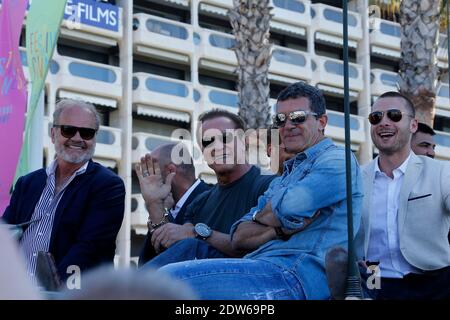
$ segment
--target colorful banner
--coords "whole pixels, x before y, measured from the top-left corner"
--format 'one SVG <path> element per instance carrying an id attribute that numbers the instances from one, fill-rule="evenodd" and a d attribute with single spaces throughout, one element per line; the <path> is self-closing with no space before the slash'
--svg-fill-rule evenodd
<path id="1" fill-rule="evenodd" d="M 21 176 L 29 173 L 29 158 L 30 128 L 32 119 L 38 102 L 45 83 L 45 79 L 48 72 L 49 63 L 53 54 L 65 8 L 66 0 L 32 0 L 30 8 L 27 16 L 26 29 L 26 38 L 27 60 L 32 88 L 27 113 L 24 137 L 24 141 L 20 158 L 19 165 L 16 172 L 15 181 Z"/>
<path id="2" fill-rule="evenodd" d="M 10 193 L 17 164 L 22 144 L 27 96 L 26 83 L 22 67 L 19 49 L 19 41 L 26 9 L 27 5 L 27 0 L 3 0 L 0 16 L 0 28 L 1 32 L 0 45 L 0 148 L 1 152 L 0 161 L 0 216 L 2 215 L 6 207 L 9 203 Z"/>

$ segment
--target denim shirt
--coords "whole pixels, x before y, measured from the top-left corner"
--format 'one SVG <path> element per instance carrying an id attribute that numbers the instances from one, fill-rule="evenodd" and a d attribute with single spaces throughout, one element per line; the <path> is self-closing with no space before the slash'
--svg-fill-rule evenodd
<path id="1" fill-rule="evenodd" d="M 258 205 L 231 227 L 231 237 L 241 222 L 246 221 L 251 221 L 253 213 L 264 208 L 267 202 L 271 201 L 273 211 L 285 229 L 296 229 L 303 226 L 306 218 L 311 218 L 316 211 L 320 209 L 320 214 L 307 228 L 293 235 L 286 241 L 280 239 L 272 240 L 262 245 L 256 250 L 248 254 L 244 258 L 264 260 L 276 264 L 286 272 L 290 272 L 296 275 L 301 284 L 307 299 L 329 299 L 329 291 L 325 274 L 324 261 L 327 250 L 335 246 L 341 246 L 347 249 L 347 217 L 345 152 L 344 148 L 334 145 L 331 139 L 326 138 L 285 163 L 285 170 L 282 176 L 273 180 L 266 192 L 258 200 Z M 354 234 L 358 231 L 360 220 L 360 210 L 362 202 L 362 183 L 360 170 L 356 158 L 352 155 L 352 182 Z"/>

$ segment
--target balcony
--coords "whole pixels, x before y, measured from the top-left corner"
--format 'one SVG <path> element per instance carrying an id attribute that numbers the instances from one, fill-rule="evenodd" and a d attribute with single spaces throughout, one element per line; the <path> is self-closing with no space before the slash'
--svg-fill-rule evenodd
<path id="1" fill-rule="evenodd" d="M 449 89 L 449 85 L 447 84 L 441 83 L 438 87 L 436 97 L 436 114 L 442 115 L 443 116 L 450 117 L 450 104 Z"/>
<path id="2" fill-rule="evenodd" d="M 122 38 L 123 30 L 122 8 L 118 6 L 108 3 L 100 2 L 92 0 L 68 0 L 65 8 L 61 31 L 61 36 L 70 39 L 75 39 L 82 42 L 97 45 L 109 47 L 116 46 L 118 41 Z"/>
<path id="3" fill-rule="evenodd" d="M 191 25 L 178 22 L 142 13 L 133 14 L 133 36 L 134 42 L 133 46 L 134 52 L 142 55 L 159 58 L 168 61 L 172 61 L 185 64 L 188 64 L 195 50 L 193 33 Z"/>
<path id="4" fill-rule="evenodd" d="M 227 14 L 228 10 L 232 8 L 233 4 L 233 0 L 199 0 L 199 11 L 208 15 L 214 15 L 227 16 Z"/>
<path id="5" fill-rule="evenodd" d="M 329 110 L 327 111 L 328 119 L 328 123 L 325 129 L 326 136 L 330 137 L 339 144 L 345 144 L 345 124 L 344 113 Z M 351 148 L 356 151 L 359 150 L 359 145 L 365 142 L 365 138 L 364 130 L 365 120 L 363 117 L 355 115 L 350 115 Z"/>
<path id="6" fill-rule="evenodd" d="M 156 148 L 162 145 L 169 143 L 176 143 L 182 141 L 179 139 L 155 134 L 140 132 L 135 132 L 132 136 L 132 162 L 135 163 L 139 162 L 141 157 L 148 153 L 152 152 Z M 190 142 L 192 141 L 188 141 L 187 144 L 191 147 Z"/>
<path id="7" fill-rule="evenodd" d="M 446 161 L 450 160 L 450 133 L 438 131 L 436 131 L 436 135 L 433 138 L 437 145 L 435 150 L 436 156 L 437 159 L 446 160 Z"/>
<path id="8" fill-rule="evenodd" d="M 232 49 L 235 44 L 235 40 L 233 35 L 214 31 L 207 29 L 202 29 L 199 34 L 196 34 L 196 42 L 199 46 L 199 50 L 198 52 L 200 56 L 199 65 L 207 69 L 229 73 L 233 73 L 237 65 L 237 60 L 234 52 Z"/>
<path id="9" fill-rule="evenodd" d="M 147 234 L 148 229 L 147 227 L 148 213 L 145 206 L 145 202 L 141 194 L 132 194 L 131 197 L 131 227 L 135 230 L 136 234 L 145 235 Z"/>
<path id="10" fill-rule="evenodd" d="M 110 166 L 111 161 L 106 161 L 109 160 L 119 161 L 122 157 L 122 151 L 121 136 L 122 130 L 120 129 L 107 126 L 100 126 L 96 136 L 96 147 L 94 157 L 95 161 L 103 162 L 102 159 L 107 160 L 104 162 Z M 44 150 L 47 151 L 51 148 L 52 154 L 54 154 L 54 147 L 50 139 L 52 122 L 49 117 L 44 117 L 44 138 L 43 142 Z"/>
<path id="11" fill-rule="evenodd" d="M 311 25 L 310 5 L 310 1 L 304 0 L 271 0 L 272 11 L 273 17 L 270 24 L 272 29 L 279 30 L 285 32 L 302 36 L 306 36 L 306 28 Z"/>
<path id="12" fill-rule="evenodd" d="M 319 56 L 315 56 L 312 63 L 313 77 L 313 82 L 318 84 L 319 89 L 341 96 L 344 95 L 343 89 L 344 85 L 343 71 L 343 62 L 340 60 Z M 359 92 L 363 90 L 362 70 L 362 66 L 354 63 L 349 63 L 349 79 L 350 97 L 357 97 Z"/>
<path id="13" fill-rule="evenodd" d="M 170 78 L 144 73 L 133 73 L 133 103 L 138 114 L 140 114 L 184 122 L 190 122 L 196 103 L 200 100 L 201 96 L 197 90 L 194 90 L 190 82 Z"/>
<path id="14" fill-rule="evenodd" d="M 113 108 L 117 108 L 117 102 L 122 100 L 122 68 L 79 59 L 54 54 L 55 61 L 59 64 L 60 68 L 54 77 L 56 89 L 59 89 L 59 97 L 76 98 L 88 101 L 96 104 L 108 106 Z"/>
<path id="15" fill-rule="evenodd" d="M 379 96 L 384 93 L 388 91 L 398 91 L 397 84 L 399 76 L 397 73 L 384 70 L 380 69 L 371 69 L 371 96 Z"/>
<path id="16" fill-rule="evenodd" d="M 440 34 L 439 39 L 439 43 L 437 52 L 438 62 L 438 66 L 442 68 L 448 68 L 448 50 L 447 45 L 448 47 L 447 35 L 443 34 Z"/>
<path id="17" fill-rule="evenodd" d="M 203 104 L 204 110 L 200 110 L 199 112 L 202 112 L 214 109 L 215 108 L 219 108 L 227 110 L 236 113 L 238 112 L 238 93 L 235 91 L 227 90 L 219 88 L 206 86 L 202 86 L 198 88 L 203 99 Z"/>
<path id="18" fill-rule="evenodd" d="M 278 46 L 273 46 L 272 57 L 269 72 L 271 73 L 270 78 L 276 78 L 276 76 L 288 77 L 292 81 L 282 81 L 287 82 L 296 81 L 299 79 L 306 81 L 310 81 L 312 77 L 311 59 L 308 53 L 303 52 Z M 276 75 L 275 77 L 272 75 Z"/>
<path id="19" fill-rule="evenodd" d="M 342 9 L 319 3 L 315 4 L 311 4 L 311 17 L 312 15 L 311 25 L 312 31 L 315 32 L 315 39 L 321 41 L 334 44 L 334 45 L 343 46 L 343 27 L 342 23 L 343 19 L 343 14 Z M 357 42 L 362 39 L 362 31 L 361 18 L 359 14 L 355 12 L 349 12 L 348 19 L 348 32 L 349 42 L 348 40 L 349 47 L 356 48 L 357 46 Z"/>
<path id="20" fill-rule="evenodd" d="M 396 59 L 400 59 L 400 45 L 401 39 L 400 24 L 395 22 L 390 21 L 378 18 L 370 18 L 370 38 L 371 52 L 376 55 L 383 56 Z"/>

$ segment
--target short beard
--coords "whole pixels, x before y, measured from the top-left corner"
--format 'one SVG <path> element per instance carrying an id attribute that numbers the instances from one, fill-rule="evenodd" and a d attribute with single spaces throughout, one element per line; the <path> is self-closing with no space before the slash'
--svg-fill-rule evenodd
<path id="1" fill-rule="evenodd" d="M 79 164 L 91 160 L 95 152 L 95 143 L 82 154 L 80 155 L 73 154 L 75 155 L 69 155 L 69 154 L 65 152 L 64 147 L 63 145 L 55 145 L 55 148 L 57 156 L 63 160 L 69 163 L 74 164 Z"/>

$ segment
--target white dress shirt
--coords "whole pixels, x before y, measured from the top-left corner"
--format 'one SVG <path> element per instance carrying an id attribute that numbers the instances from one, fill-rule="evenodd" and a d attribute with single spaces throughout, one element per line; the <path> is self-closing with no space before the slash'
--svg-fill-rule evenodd
<path id="1" fill-rule="evenodd" d="M 170 213 L 174 219 L 176 218 L 179 212 L 186 201 L 190 195 L 199 184 L 200 184 L 201 180 L 199 179 L 197 179 L 191 186 L 183 195 L 176 204 L 174 208 L 170 209 Z"/>
<path id="2" fill-rule="evenodd" d="M 411 156 L 410 154 L 407 159 L 397 168 L 393 172 L 394 178 L 391 178 L 381 171 L 378 164 L 379 157 L 375 164 L 375 178 L 373 183 L 372 204 L 370 222 L 371 230 L 367 256 L 367 260 L 373 262 L 379 262 L 381 272 L 380 276 L 390 278 L 401 278 L 405 275 L 412 272 L 416 273 L 418 270 L 408 263 L 403 256 L 400 249 L 398 226 L 398 215 L 400 191 L 401 189 L 408 162 Z"/>

